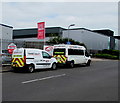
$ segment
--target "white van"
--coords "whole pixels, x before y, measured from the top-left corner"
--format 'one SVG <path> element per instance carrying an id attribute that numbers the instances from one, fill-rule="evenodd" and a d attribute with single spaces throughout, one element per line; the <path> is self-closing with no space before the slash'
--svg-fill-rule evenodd
<path id="1" fill-rule="evenodd" d="M 91 58 L 88 53 L 85 47 L 84 46 L 74 45 L 62 44 L 58 44 L 60 45 L 54 45 L 53 56 L 54 57 L 57 59 L 58 63 L 62 64 L 66 64 L 73 68 L 74 66 L 74 64 L 85 64 L 86 66 L 90 66 L 91 60 Z"/>
<path id="2" fill-rule="evenodd" d="M 12 56 L 12 66 L 14 70 L 21 69 L 23 68 L 28 70 L 29 72 L 33 72 L 35 68 L 36 69 L 40 69 L 47 68 L 57 69 L 57 60 L 53 57 L 48 54 L 49 53 L 45 51 L 40 49 L 24 48 L 18 48 L 14 50 Z"/>

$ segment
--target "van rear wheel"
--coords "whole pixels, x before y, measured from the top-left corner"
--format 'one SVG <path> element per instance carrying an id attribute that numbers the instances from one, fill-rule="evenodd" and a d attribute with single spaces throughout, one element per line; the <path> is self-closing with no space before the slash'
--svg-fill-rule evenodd
<path id="1" fill-rule="evenodd" d="M 74 68 L 74 63 L 75 62 L 71 61 L 69 66 L 71 67 L 69 68 Z"/>
<path id="2" fill-rule="evenodd" d="M 13 66 L 13 72 L 17 73 L 19 71 L 18 68 L 14 68 Z"/>
<path id="3" fill-rule="evenodd" d="M 34 66 L 33 65 L 29 65 L 28 68 L 28 72 L 30 72 L 30 73 L 34 72 Z"/>

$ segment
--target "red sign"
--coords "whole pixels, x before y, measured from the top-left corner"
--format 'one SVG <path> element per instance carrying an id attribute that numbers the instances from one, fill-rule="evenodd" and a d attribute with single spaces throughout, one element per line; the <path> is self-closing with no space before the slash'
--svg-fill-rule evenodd
<path id="1" fill-rule="evenodd" d="M 53 50 L 53 46 L 49 46 L 45 48 L 46 52 L 47 50 L 48 52 Z"/>
<path id="2" fill-rule="evenodd" d="M 37 38 L 40 39 L 44 39 L 45 37 L 45 22 L 42 22 L 38 23 L 38 33 Z"/>
<path id="3" fill-rule="evenodd" d="M 17 47 L 14 43 L 10 43 L 8 46 L 8 51 L 11 55 L 13 52 L 13 50 L 17 48 Z"/>
<path id="4" fill-rule="evenodd" d="M 44 50 L 46 51 L 51 55 L 53 55 L 53 52 L 54 46 L 50 46 L 44 45 Z"/>

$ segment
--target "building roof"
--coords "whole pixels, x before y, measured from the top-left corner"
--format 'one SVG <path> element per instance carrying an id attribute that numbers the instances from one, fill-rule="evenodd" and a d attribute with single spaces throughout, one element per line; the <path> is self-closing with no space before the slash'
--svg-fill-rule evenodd
<path id="1" fill-rule="evenodd" d="M 0 24 L 2 26 L 10 28 L 12 28 L 14 27 L 6 25 L 4 24 Z"/>
<path id="2" fill-rule="evenodd" d="M 39 28 L 31 28 L 27 29 L 14 29 L 13 32 L 13 38 L 28 38 L 28 36 L 31 37 L 37 37 L 38 29 Z M 54 33 L 52 34 L 57 33 L 63 32 L 60 30 L 64 30 L 64 28 L 58 27 L 49 27 L 45 28 L 46 35 L 47 34 L 51 33 L 49 34 Z"/>
<path id="3" fill-rule="evenodd" d="M 106 30 L 92 30 L 92 32 L 100 33 L 101 34 L 109 36 L 113 36 L 114 34 L 114 32 L 108 29 L 104 29 Z"/>
<path id="4" fill-rule="evenodd" d="M 84 30 L 97 33 L 100 34 L 107 36 L 113 36 L 114 32 L 108 29 L 98 30 L 91 30 L 84 28 L 74 28 L 69 30 Z"/>
<path id="5" fill-rule="evenodd" d="M 68 30 L 84 30 L 91 31 L 91 32 L 93 31 L 85 28 L 73 28 Z"/>
<path id="6" fill-rule="evenodd" d="M 14 29 L 13 32 L 13 36 L 14 40 L 16 38 L 24 38 L 33 37 L 37 37 L 38 29 L 39 28 L 30 28 L 28 29 Z M 92 32 L 93 32 L 107 36 L 113 36 L 114 32 L 108 29 L 102 30 L 91 30 L 84 28 L 74 28 L 72 29 L 68 29 L 71 30 L 86 30 Z M 63 30 L 67 30 L 67 29 L 59 27 L 49 27 L 45 28 L 46 35 L 47 34 L 55 34 L 56 33 L 57 34 L 61 33 L 61 35 Z"/>
<path id="7" fill-rule="evenodd" d="M 119 39 L 120 41 L 120 36 L 114 36 L 115 39 Z"/>

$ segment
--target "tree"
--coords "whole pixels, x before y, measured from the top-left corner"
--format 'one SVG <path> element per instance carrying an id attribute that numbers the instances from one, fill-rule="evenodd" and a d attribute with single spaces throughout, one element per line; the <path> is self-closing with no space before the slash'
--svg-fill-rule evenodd
<path id="1" fill-rule="evenodd" d="M 67 44 L 68 38 L 63 38 L 59 36 L 58 37 L 50 38 L 49 41 L 46 42 L 49 44 Z M 70 38 L 69 39 L 70 43 L 73 45 L 78 45 L 86 47 L 84 43 L 80 43 L 79 41 L 76 41 Z"/>

